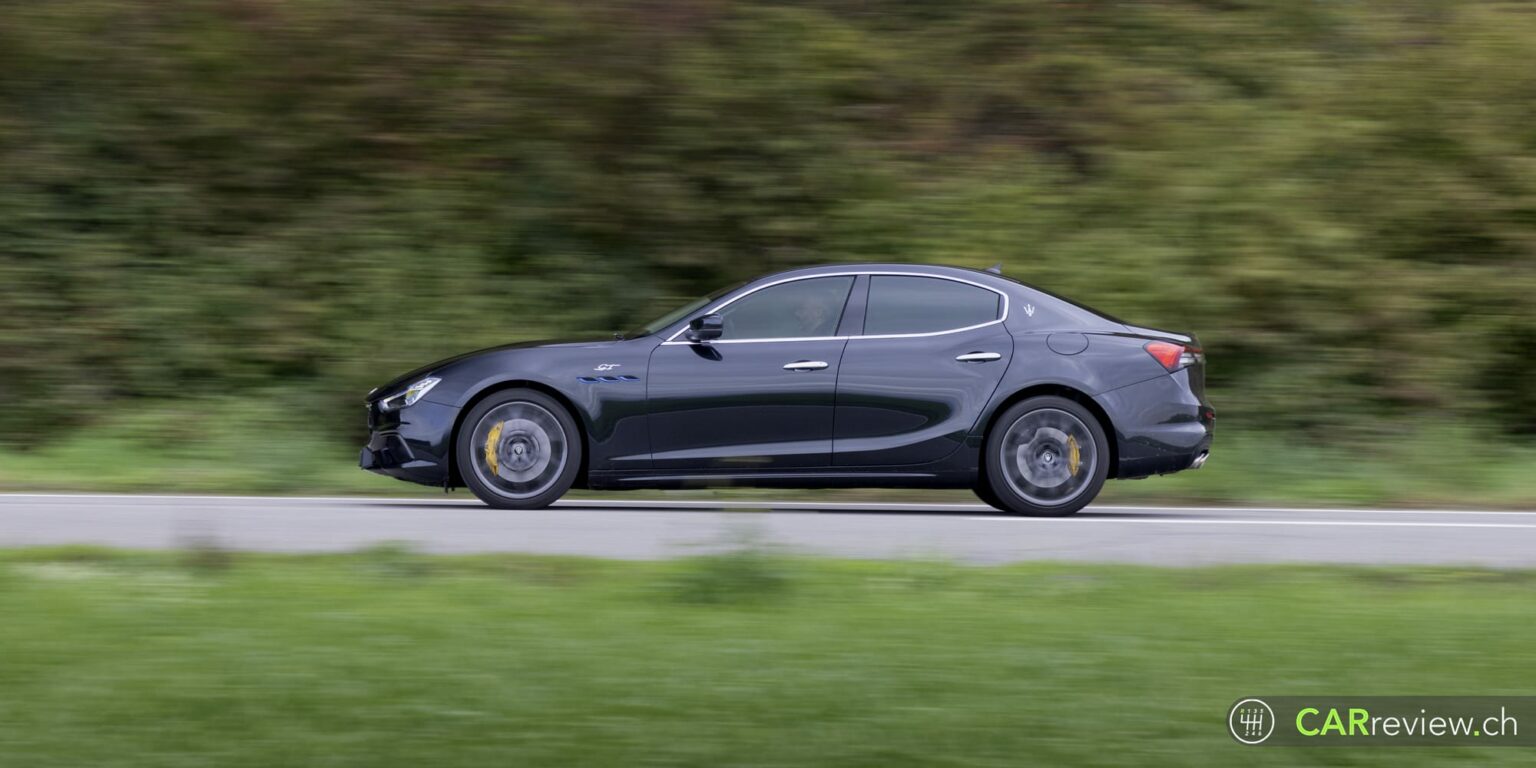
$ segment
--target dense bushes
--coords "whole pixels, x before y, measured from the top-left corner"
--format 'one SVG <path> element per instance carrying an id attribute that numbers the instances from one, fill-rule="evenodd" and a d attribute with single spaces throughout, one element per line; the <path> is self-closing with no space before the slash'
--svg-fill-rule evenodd
<path id="1" fill-rule="evenodd" d="M 335 400 L 334 431 L 356 428 L 356 398 L 380 378 L 437 356 L 521 337 L 624 329 L 670 302 L 756 273 L 812 262 L 885 259 L 1005 266 L 1009 273 L 1141 323 L 1197 331 L 1208 345 L 1223 423 L 1310 430 L 1323 426 L 1397 430 L 1428 418 L 1480 417 L 1515 433 L 1536 428 L 1536 15 L 1521 3 L 1393 2 L 828 2 L 788 4 L 673 0 L 592 3 L 213 0 L 30 2 L 11 3 L 0 15 L 0 396 L 0 438 L 20 445 L 141 398 L 257 389 L 295 380 Z"/>

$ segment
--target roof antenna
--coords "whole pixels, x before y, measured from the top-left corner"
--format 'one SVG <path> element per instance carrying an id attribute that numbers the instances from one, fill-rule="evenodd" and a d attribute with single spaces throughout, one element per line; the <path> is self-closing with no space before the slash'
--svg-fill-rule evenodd
<path id="1" fill-rule="evenodd" d="M 998 262 L 985 270 L 986 272 L 995 274 L 1000 275 L 1002 274 L 1002 263 Z"/>

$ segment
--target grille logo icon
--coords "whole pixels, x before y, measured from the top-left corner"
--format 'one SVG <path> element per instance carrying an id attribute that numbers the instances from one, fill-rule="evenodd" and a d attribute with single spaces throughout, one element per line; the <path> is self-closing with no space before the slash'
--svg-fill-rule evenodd
<path id="1" fill-rule="evenodd" d="M 1229 729 L 1234 738 L 1243 744 L 1256 745 L 1266 741 L 1274 731 L 1275 723 L 1274 712 L 1267 703 L 1254 697 L 1238 701 L 1229 712 Z"/>

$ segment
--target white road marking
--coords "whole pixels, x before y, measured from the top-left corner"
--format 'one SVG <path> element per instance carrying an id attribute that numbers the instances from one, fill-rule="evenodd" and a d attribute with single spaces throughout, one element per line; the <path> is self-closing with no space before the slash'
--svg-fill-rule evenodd
<path id="1" fill-rule="evenodd" d="M 821 509 L 917 509 L 992 510 L 989 506 L 978 503 L 933 503 L 874 500 L 863 502 L 820 502 L 757 500 L 655 500 L 563 499 L 554 503 L 556 507 L 587 506 L 662 509 L 672 508 Z M 476 498 L 337 496 L 289 496 L 96 493 L 0 492 L 0 500 L 7 498 L 131 500 L 222 501 L 417 504 L 483 506 Z M 1096 511 L 1148 511 L 1156 513 L 1202 513 L 1369 514 L 1494 515 L 1536 515 L 1536 510 L 1397 509 L 1318 507 L 1165 506 L 1150 504 L 1146 505 L 1091 505 L 1084 511 L 1090 514 Z M 998 516 L 998 519 L 1031 519 Z"/>
<path id="2" fill-rule="evenodd" d="M 205 500 L 213 501 L 328 502 L 356 503 L 360 502 L 437 503 L 473 503 L 473 499 L 446 499 L 399 497 L 296 496 L 269 496 L 247 495 L 95 493 L 46 492 L 0 492 L 0 499 L 12 498 L 66 499 L 135 500 L 174 500 L 178 501 Z"/>
<path id="3" fill-rule="evenodd" d="M 1087 511 L 1102 510 L 1108 511 L 1125 510 L 1190 511 L 1247 513 L 1260 512 L 1270 512 L 1304 514 L 1309 513 L 1342 514 L 1405 514 L 1536 515 L 1536 511 L 1528 510 L 1417 509 L 1346 508 L 1270 507 L 1203 506 L 1185 507 L 1169 507 L 1153 505 L 1136 506 L 1132 505 L 1089 505 Z"/>
<path id="4" fill-rule="evenodd" d="M 1525 522 L 1535 511 L 1456 510 L 1250 507 L 1178 507 L 1108 505 L 1088 507 L 1082 515 L 1060 518 L 1035 518 L 985 514 L 964 516 L 965 520 L 1029 523 L 1106 524 L 1324 526 L 1434 528 L 1536 529 L 1536 522 Z M 984 504 L 897 502 L 793 502 L 766 500 L 631 500 L 565 499 L 554 503 L 558 508 L 629 509 L 657 511 L 711 509 L 729 510 L 832 511 L 845 509 L 907 511 L 949 511 L 996 512 Z M 287 503 L 431 505 L 449 507 L 485 508 L 477 499 L 389 497 L 204 495 L 79 493 L 18 493 L 0 493 L 0 502 L 7 498 L 118 501 L 169 501 L 262 502 L 280 506 Z M 1246 516 L 1267 514 L 1326 515 L 1399 515 L 1492 516 L 1521 522 L 1288 519 L 1253 519 Z M 1149 514 L 1143 517 L 1097 516 L 1095 511 L 1141 511 Z M 1245 517 L 1212 517 L 1184 518 L 1176 515 L 1189 514 L 1237 514 Z"/>
<path id="5" fill-rule="evenodd" d="M 1086 523 L 1122 523 L 1170 525 L 1175 524 L 1322 526 L 1393 527 L 1480 528 L 1535 529 L 1536 524 L 1460 522 L 1307 520 L 1249 520 L 1227 519 L 1191 519 L 1169 518 L 1165 519 L 1108 517 L 1098 518 L 1091 516 L 1057 518 L 1039 517 L 967 516 L 969 520 L 1040 523 L 1059 522 Z"/>

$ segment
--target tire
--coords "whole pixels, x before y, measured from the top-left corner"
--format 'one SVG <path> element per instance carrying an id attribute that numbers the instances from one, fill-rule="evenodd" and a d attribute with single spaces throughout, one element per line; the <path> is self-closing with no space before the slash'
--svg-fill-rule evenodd
<path id="1" fill-rule="evenodd" d="M 1027 399 L 1007 409 L 994 424 L 986 439 L 985 458 L 990 490 L 1005 511 L 1022 516 L 1066 516 L 1078 512 L 1098 495 L 1107 477 L 1109 460 L 1108 440 L 1098 419 L 1083 405 L 1063 397 L 1045 396 Z"/>
<path id="2" fill-rule="evenodd" d="M 1003 503 L 992 490 L 988 480 L 984 478 L 979 481 L 978 485 L 973 488 L 973 492 L 981 501 L 995 509 L 1002 510 L 1006 509 Z"/>
<path id="3" fill-rule="evenodd" d="M 563 496 L 572 487 L 582 462 L 582 440 L 575 419 L 559 402 L 540 392 L 528 389 L 511 389 L 492 394 L 474 406 L 466 416 L 455 439 L 455 459 L 465 485 L 488 506 L 503 509 L 542 509 Z"/>

